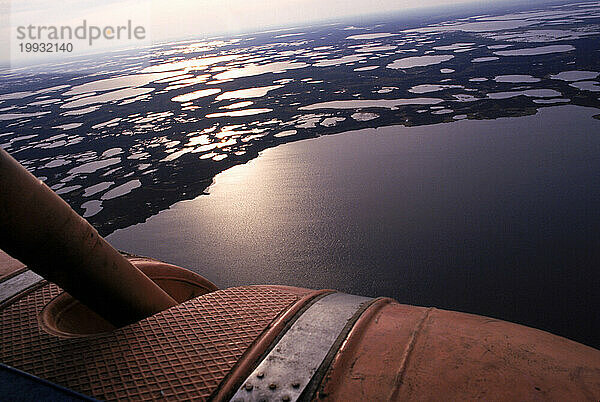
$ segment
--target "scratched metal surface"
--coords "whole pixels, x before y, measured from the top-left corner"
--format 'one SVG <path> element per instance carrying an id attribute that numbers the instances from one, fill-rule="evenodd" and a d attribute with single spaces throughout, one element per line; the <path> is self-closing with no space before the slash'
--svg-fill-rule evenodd
<path id="1" fill-rule="evenodd" d="M 250 401 L 273 400 L 296 401 L 302 393 L 349 321 L 361 307 L 372 299 L 370 298 L 339 293 L 333 293 L 318 300 L 302 314 L 252 373 L 231 399 L 233 401 Z"/>

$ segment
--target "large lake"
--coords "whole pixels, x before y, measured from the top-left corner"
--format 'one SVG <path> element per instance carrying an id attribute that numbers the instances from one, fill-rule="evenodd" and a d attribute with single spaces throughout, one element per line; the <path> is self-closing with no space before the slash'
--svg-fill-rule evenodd
<path id="1" fill-rule="evenodd" d="M 333 288 L 360 295 L 393 297 L 403 303 L 430 306 L 477 313 L 534 326 L 599 347 L 598 335 L 600 236 L 600 121 L 591 118 L 598 110 L 569 105 L 542 109 L 532 116 L 491 120 L 466 120 L 429 126 L 409 127 L 395 126 L 361 130 L 290 143 L 266 150 L 256 159 L 218 174 L 207 195 L 178 203 L 141 224 L 117 231 L 107 238 L 116 247 L 190 268 L 223 287 L 247 284 L 283 284 L 314 288 Z"/>

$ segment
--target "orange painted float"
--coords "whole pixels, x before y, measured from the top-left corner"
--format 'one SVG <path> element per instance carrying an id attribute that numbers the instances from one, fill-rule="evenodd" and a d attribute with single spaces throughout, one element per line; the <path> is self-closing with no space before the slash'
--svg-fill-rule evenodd
<path id="1" fill-rule="evenodd" d="M 408 306 L 386 298 L 369 298 L 325 290 L 315 290 L 273 285 L 237 287 L 219 290 L 209 281 L 187 270 L 151 259 L 117 253 L 84 219 L 76 215 L 67 204 L 4 152 L 0 150 L 0 247 L 22 262 L 0 252 L 0 393 L 4 399 L 40 400 L 175 400 L 262 401 L 330 400 L 334 401 L 423 400 L 600 400 L 600 351 L 539 330 L 485 317 L 430 308 Z"/>

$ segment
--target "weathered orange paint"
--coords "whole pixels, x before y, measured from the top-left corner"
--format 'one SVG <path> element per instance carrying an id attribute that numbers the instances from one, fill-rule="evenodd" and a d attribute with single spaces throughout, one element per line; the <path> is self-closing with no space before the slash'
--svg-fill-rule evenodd
<path id="1" fill-rule="evenodd" d="M 210 292 L 218 290 L 217 286 L 205 278 L 198 274 L 189 270 L 146 257 L 128 256 L 127 258 L 132 264 L 146 275 L 178 303 L 183 302 Z"/>
<path id="2" fill-rule="evenodd" d="M 334 360 L 320 389 L 317 400 L 367 400 L 371 401 L 396 400 L 580 400 L 600 401 L 600 351 L 546 332 L 495 319 L 463 313 L 391 303 L 373 305 L 356 324 Z"/>
<path id="3" fill-rule="evenodd" d="M 114 331 L 116 327 L 67 293 L 63 293 L 46 305 L 40 315 L 40 325 L 45 331 L 62 338 L 74 338 L 86 336 L 91 336 Z M 182 303 L 202 295 L 218 290 L 214 284 L 196 273 L 176 266 L 148 258 L 133 256 L 128 256 L 128 260 L 158 285 L 178 303 Z"/>

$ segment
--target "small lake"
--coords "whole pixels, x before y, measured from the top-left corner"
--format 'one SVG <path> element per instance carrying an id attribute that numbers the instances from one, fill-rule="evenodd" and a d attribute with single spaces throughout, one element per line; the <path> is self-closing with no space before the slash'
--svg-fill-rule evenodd
<path id="1" fill-rule="evenodd" d="M 413 127 L 395 126 L 361 130 L 291 143 L 266 150 L 258 158 L 218 174 L 207 195 L 179 203 L 140 224 L 114 232 L 107 240 L 120 249 L 170 262 L 194 270 L 222 287 L 246 284 L 283 284 L 314 288 L 333 288 L 360 295 L 393 297 L 403 303 L 459 310 L 510 320 L 554 332 L 597 347 L 600 276 L 597 263 L 600 259 L 600 121 L 591 118 L 598 110 L 568 105 L 542 109 L 532 116 L 486 120 L 463 120 L 452 123 Z"/>

